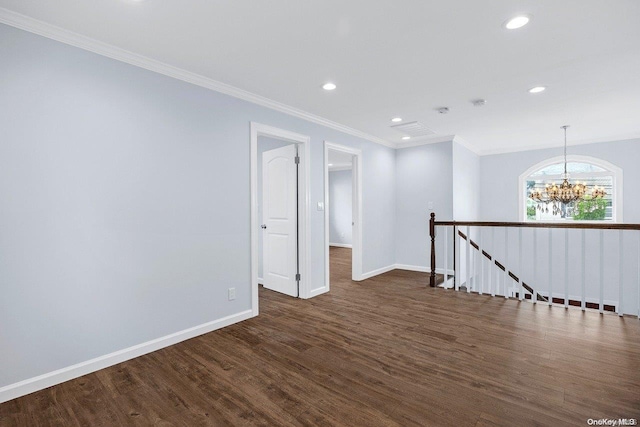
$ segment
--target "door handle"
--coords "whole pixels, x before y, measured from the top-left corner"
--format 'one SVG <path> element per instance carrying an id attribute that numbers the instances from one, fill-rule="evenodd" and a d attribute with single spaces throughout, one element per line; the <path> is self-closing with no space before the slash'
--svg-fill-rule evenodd
<path id="1" fill-rule="evenodd" d="M 262 229 L 266 229 L 268 227 L 264 224 L 262 224 L 261 227 Z"/>

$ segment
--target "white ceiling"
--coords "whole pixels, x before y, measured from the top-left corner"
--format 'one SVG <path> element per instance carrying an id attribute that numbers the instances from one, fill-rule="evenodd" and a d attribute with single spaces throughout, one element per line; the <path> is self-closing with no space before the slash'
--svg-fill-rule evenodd
<path id="1" fill-rule="evenodd" d="M 492 0 L 404 1 L 339 0 L 253 0 L 90 0 L 0 0 L 0 6 L 103 42 L 245 90 L 300 109 L 400 145 L 402 135 L 390 128 L 390 119 L 398 115 L 408 121 L 417 120 L 441 135 L 456 135 L 476 152 L 485 153 L 562 145 L 561 125 L 570 123 L 569 143 L 589 142 L 640 137 L 640 0 Z M 530 25 L 511 32 L 501 27 L 505 20 L 521 12 L 534 15 Z M 326 81 L 334 81 L 339 87 L 331 93 L 319 88 Z M 536 85 L 548 86 L 547 91 L 533 96 L 526 91 Z M 485 97 L 488 105 L 474 108 L 469 101 Z M 448 106 L 452 111 L 446 115 L 437 114 L 436 107 Z"/>

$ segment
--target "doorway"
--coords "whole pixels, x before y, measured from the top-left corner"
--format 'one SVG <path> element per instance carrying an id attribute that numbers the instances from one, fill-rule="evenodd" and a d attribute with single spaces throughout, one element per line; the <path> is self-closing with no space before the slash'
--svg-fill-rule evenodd
<path id="1" fill-rule="evenodd" d="M 362 281 L 362 154 L 361 150 L 325 141 L 324 165 L 325 191 L 324 203 L 325 213 L 325 292 L 330 290 L 330 259 L 332 247 L 343 252 L 351 250 L 351 279 L 355 281 Z"/>
<path id="2" fill-rule="evenodd" d="M 255 316 L 259 311 L 259 282 L 263 283 L 265 287 L 294 297 L 308 298 L 309 276 L 309 213 L 309 137 L 273 127 L 251 122 L 251 253 L 252 311 Z"/>

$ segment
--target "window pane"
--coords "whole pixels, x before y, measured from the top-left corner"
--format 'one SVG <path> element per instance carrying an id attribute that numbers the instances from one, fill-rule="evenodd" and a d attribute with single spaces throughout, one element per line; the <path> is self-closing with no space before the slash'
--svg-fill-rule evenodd
<path id="1" fill-rule="evenodd" d="M 614 191 L 613 186 L 613 176 L 601 176 L 581 179 L 578 181 L 587 184 L 588 193 L 590 193 L 594 186 L 603 187 L 607 193 L 603 200 L 592 200 L 587 196 L 584 201 L 561 206 L 561 212 L 557 215 L 553 215 L 553 210 L 551 205 L 541 205 L 542 210 L 537 208 L 539 204 L 528 198 L 531 191 L 535 189 L 544 192 L 546 184 L 554 182 L 560 184 L 560 180 L 547 180 L 543 176 L 537 177 L 527 180 L 525 192 L 526 200 L 527 216 L 527 220 L 549 221 L 565 219 L 566 220 L 613 220 L 612 199 Z"/>

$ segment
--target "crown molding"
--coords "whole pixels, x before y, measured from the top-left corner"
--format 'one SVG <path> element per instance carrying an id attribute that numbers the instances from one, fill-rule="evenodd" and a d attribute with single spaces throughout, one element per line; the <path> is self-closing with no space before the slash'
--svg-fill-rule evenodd
<path id="1" fill-rule="evenodd" d="M 533 145 L 522 147 L 508 147 L 488 150 L 484 150 L 479 153 L 480 156 L 484 156 L 504 154 L 540 150 L 558 148 L 562 148 L 564 143 L 552 143 L 554 144 L 537 145 Z M 627 134 L 614 137 L 600 138 L 574 141 L 567 143 L 568 147 L 602 143 L 619 142 L 636 140 L 640 140 L 640 134 Z"/>
<path id="2" fill-rule="evenodd" d="M 480 150 L 476 149 L 478 148 L 469 143 L 458 135 L 454 135 L 454 137 L 453 141 L 458 144 L 464 147 L 478 156 L 482 155 Z"/>
<path id="3" fill-rule="evenodd" d="M 314 123 L 391 148 L 396 148 L 397 144 L 299 109 L 215 80 L 170 65 L 114 46 L 94 39 L 4 8 L 0 8 L 0 22 L 32 33 L 123 62 L 180 80 L 214 91 L 240 99 Z"/>
<path id="4" fill-rule="evenodd" d="M 453 141 L 456 136 L 454 135 L 445 135 L 443 136 L 433 136 L 421 139 L 417 139 L 407 143 L 403 143 L 397 144 L 396 148 L 399 149 L 410 148 L 419 146 L 432 144 Z"/>

